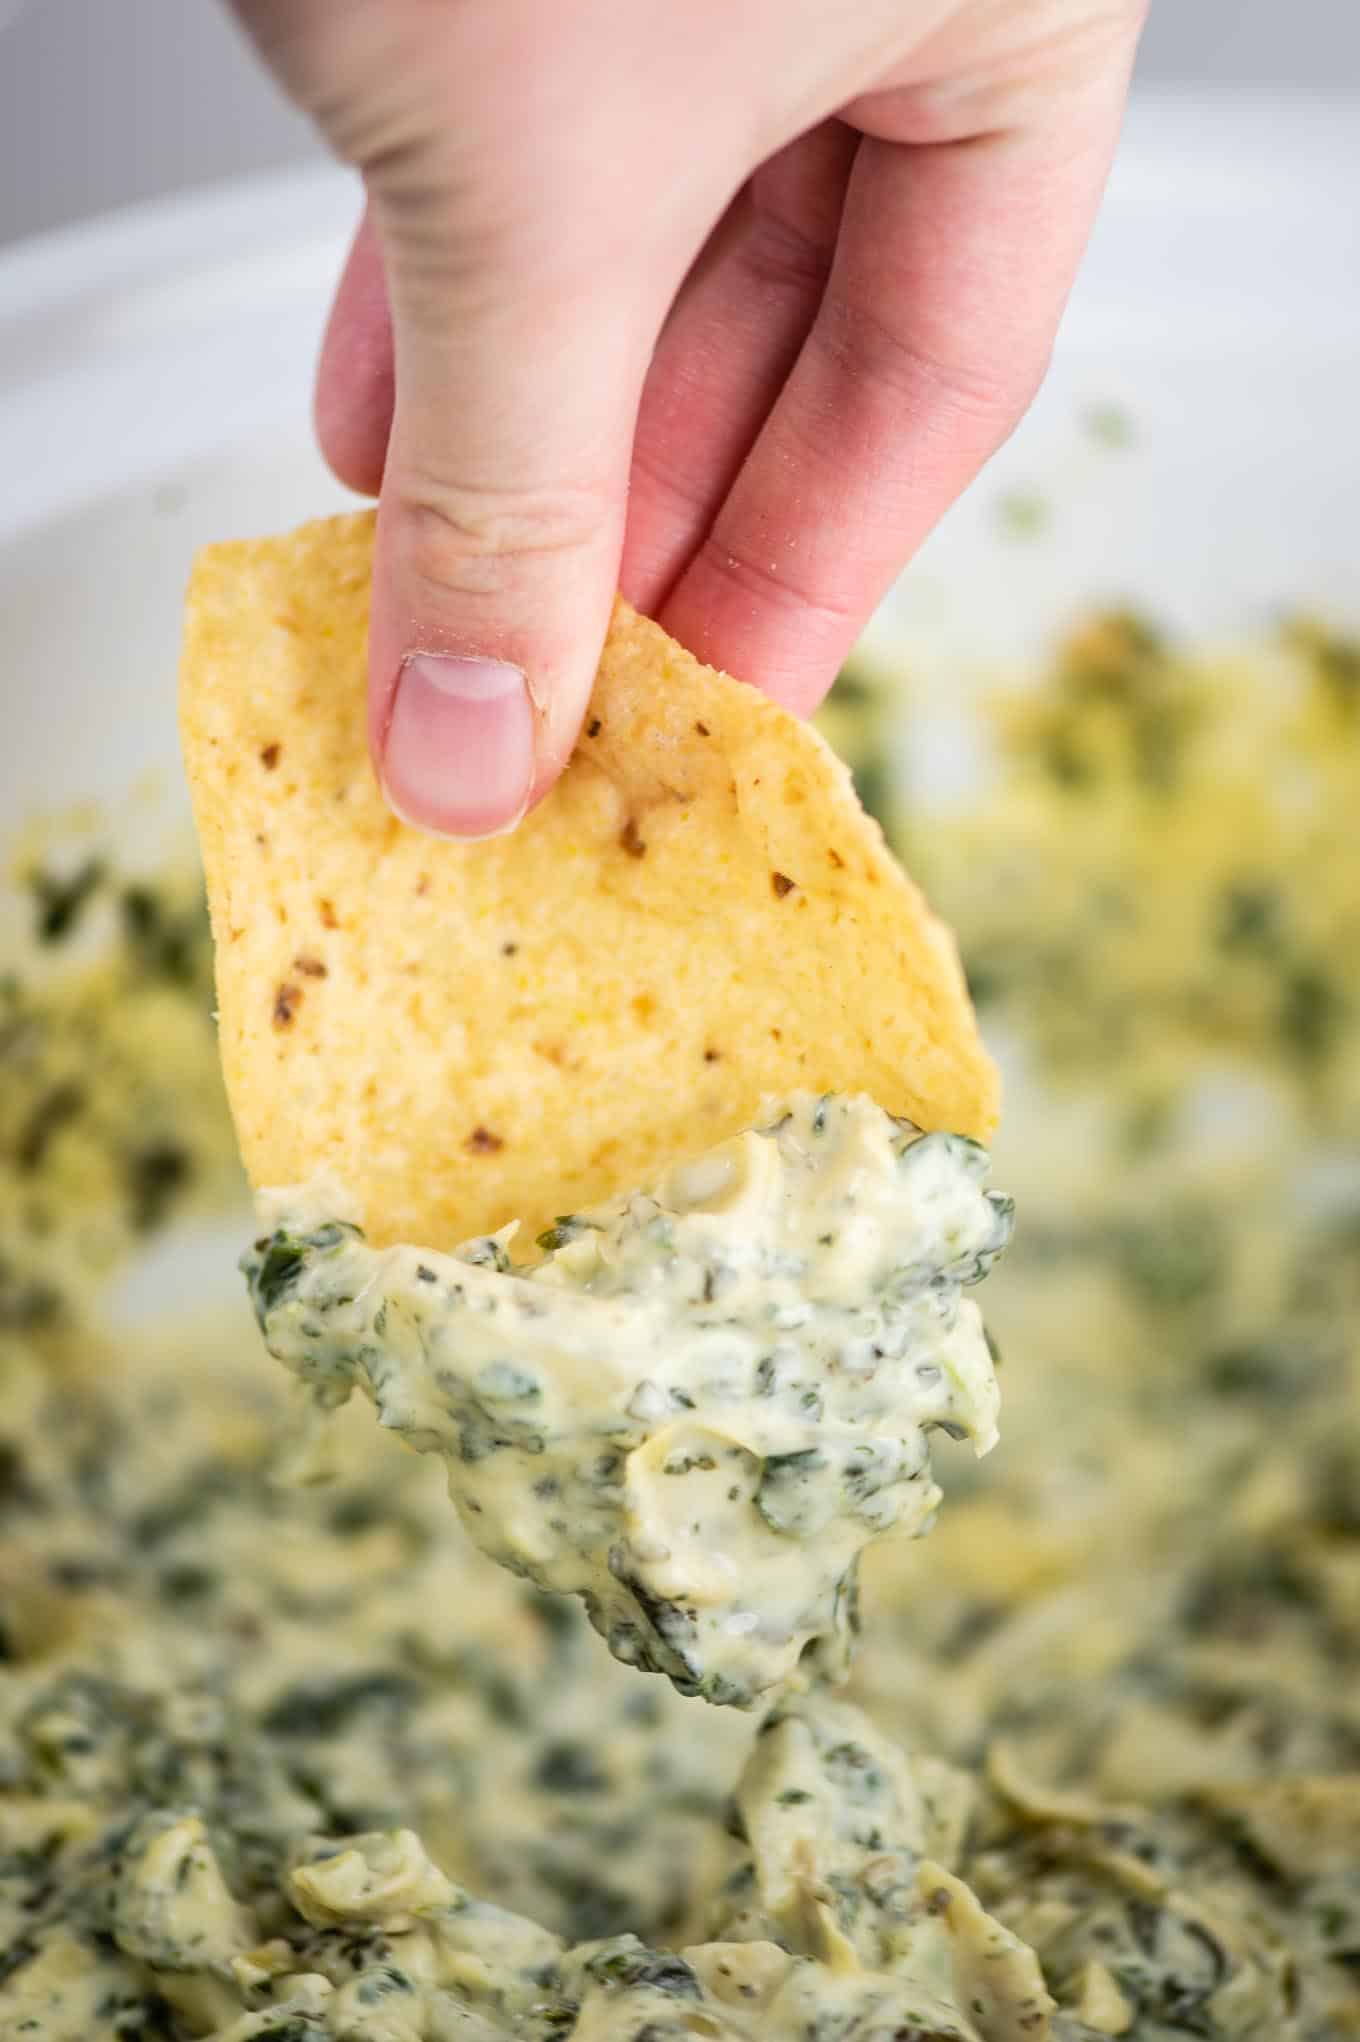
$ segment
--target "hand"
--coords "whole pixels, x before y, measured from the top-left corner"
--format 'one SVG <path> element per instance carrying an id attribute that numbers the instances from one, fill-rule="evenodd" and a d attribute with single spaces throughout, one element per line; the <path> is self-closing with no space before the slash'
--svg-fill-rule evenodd
<path id="1" fill-rule="evenodd" d="M 462 837 L 508 829 L 549 787 L 572 751 L 617 587 L 704 659 L 754 682 L 800 713 L 814 708 L 877 601 L 940 515 L 1013 428 L 1040 382 L 1115 142 L 1145 0 L 234 0 L 272 68 L 367 185 L 368 206 L 335 302 L 319 371 L 316 418 L 323 449 L 339 477 L 380 499 L 370 652 L 370 740 L 390 801 L 413 822 Z"/>

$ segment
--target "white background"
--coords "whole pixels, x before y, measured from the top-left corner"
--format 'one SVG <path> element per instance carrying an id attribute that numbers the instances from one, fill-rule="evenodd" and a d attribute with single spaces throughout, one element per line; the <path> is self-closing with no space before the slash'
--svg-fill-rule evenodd
<path id="1" fill-rule="evenodd" d="M 0 242 L 139 199 L 251 170 L 304 161 L 317 148 L 307 128 L 279 99 L 241 43 L 220 0 L 0 0 Z M 1357 0 L 1154 0 L 1139 72 L 1149 82 L 1324 86 L 1333 90 L 1360 87 L 1360 5 Z M 1265 133 L 1261 152 L 1268 158 L 1272 139 Z"/>

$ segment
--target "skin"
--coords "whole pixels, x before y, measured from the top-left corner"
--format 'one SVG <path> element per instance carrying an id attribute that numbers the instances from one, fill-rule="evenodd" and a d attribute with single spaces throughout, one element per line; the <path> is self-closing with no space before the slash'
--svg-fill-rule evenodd
<path id="1" fill-rule="evenodd" d="M 576 741 L 616 587 L 707 661 L 747 678 L 800 714 L 815 708 L 874 606 L 943 512 L 1015 426 L 1035 392 L 1102 193 L 1146 0 L 560 0 L 233 0 L 275 74 L 364 181 L 368 204 L 339 287 L 319 368 L 315 417 L 323 450 L 341 480 L 380 499 L 370 656 L 370 741 L 390 800 L 411 822 L 453 836 L 510 828 L 551 786 Z"/>

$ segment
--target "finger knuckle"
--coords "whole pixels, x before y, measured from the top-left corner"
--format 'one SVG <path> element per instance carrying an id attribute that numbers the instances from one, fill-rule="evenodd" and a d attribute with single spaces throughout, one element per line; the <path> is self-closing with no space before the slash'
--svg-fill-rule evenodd
<path id="1" fill-rule="evenodd" d="M 743 261 L 750 279 L 758 289 L 794 290 L 802 294 L 819 294 L 824 287 L 832 264 L 832 242 L 801 231 L 797 225 L 768 207 L 756 207 L 753 212 L 751 230 L 743 252 Z"/>
<path id="2" fill-rule="evenodd" d="M 704 571 L 718 584 L 726 584 L 773 614 L 796 619 L 804 627 L 811 621 L 823 629 L 828 625 L 843 625 L 852 614 L 849 605 L 839 598 L 834 588 L 821 586 L 817 578 L 804 573 L 796 564 L 772 563 L 759 550 L 739 537 L 714 536 L 705 543 L 700 556 Z"/>
<path id="3" fill-rule="evenodd" d="M 422 587 L 478 594 L 495 590 L 541 561 L 587 548 L 596 541 L 608 510 L 603 492 L 585 486 L 521 492 L 427 484 L 403 495 L 403 552 L 407 569 Z"/>
<path id="4" fill-rule="evenodd" d="M 995 348 L 983 354 L 965 348 L 955 352 L 934 351 L 916 337 L 901 332 L 865 306 L 828 306 L 822 340 L 837 369 L 848 382 L 885 393 L 895 408 L 969 424 L 1001 435 L 1012 428 L 1024 413 L 1043 379 L 1047 360 L 1043 350 Z"/>

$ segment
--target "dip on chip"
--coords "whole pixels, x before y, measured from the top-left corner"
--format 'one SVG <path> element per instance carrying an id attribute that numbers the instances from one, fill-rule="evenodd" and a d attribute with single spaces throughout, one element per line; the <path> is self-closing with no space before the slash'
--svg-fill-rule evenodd
<path id="1" fill-rule="evenodd" d="M 930 1467 L 933 1432 L 988 1450 L 995 1441 L 999 1390 L 978 1307 L 962 1294 L 986 1276 L 1011 1236 L 1012 1201 L 986 1187 L 991 1158 L 980 1144 L 944 1131 L 924 1135 L 865 1097 L 795 1094 L 761 1126 L 669 1171 L 663 1181 L 566 1217 L 538 1239 L 541 1259 L 514 1260 L 514 1226 L 441 1255 L 422 1246 L 372 1247 L 344 1214 L 343 1193 L 324 1180 L 260 1198 L 263 1232 L 242 1262 L 268 1349 L 298 1376 L 323 1414 L 360 1392 L 414 1450 L 439 1455 L 467 1533 L 490 1557 L 548 1591 L 581 1594 L 592 1623 L 623 1662 L 666 1675 L 682 1692 L 742 1707 L 801 1669 L 843 1679 L 857 1625 L 857 1565 L 867 1545 L 929 1530 L 942 1497 Z"/>
<path id="2" fill-rule="evenodd" d="M 997 1116 L 997 1078 L 978 1037 L 953 944 L 858 805 L 846 770 L 816 733 L 749 686 L 699 664 L 654 625 L 618 603 L 578 748 L 558 785 L 510 836 L 468 845 L 436 840 L 399 821 L 385 805 L 366 750 L 364 674 L 373 520 L 368 513 L 309 524 L 288 537 L 213 546 L 201 555 L 190 587 L 182 691 L 182 732 L 215 929 L 223 1066 L 246 1169 L 256 1187 L 294 1185 L 326 1170 L 345 1187 L 373 1244 L 413 1240 L 441 1249 L 519 1218 L 529 1233 L 753 1126 L 766 1099 L 798 1092 L 862 1092 L 920 1128 L 986 1138 Z"/>

